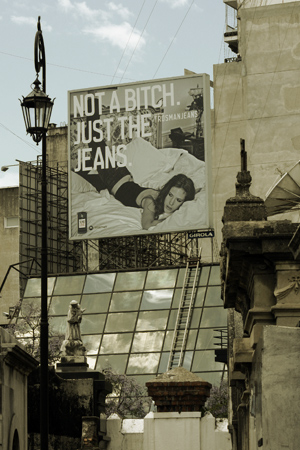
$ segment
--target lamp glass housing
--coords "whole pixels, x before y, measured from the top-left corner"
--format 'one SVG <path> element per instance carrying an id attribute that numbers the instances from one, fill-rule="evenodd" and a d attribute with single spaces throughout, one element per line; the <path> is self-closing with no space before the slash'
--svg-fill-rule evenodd
<path id="1" fill-rule="evenodd" d="M 47 132 L 54 102 L 38 87 L 40 83 L 38 79 L 33 83 L 35 87 L 30 94 L 23 98 L 21 104 L 26 130 L 32 137 L 35 142 L 38 143 L 41 141 L 43 134 Z"/>

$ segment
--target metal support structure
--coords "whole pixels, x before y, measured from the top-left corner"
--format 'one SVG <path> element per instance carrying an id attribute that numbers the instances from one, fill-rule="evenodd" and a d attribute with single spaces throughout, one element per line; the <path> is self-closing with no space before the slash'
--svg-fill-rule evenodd
<path id="1" fill-rule="evenodd" d="M 47 300 L 47 283 L 48 277 L 47 254 L 47 188 L 46 165 L 46 136 L 44 133 L 42 140 L 42 238 L 41 261 L 41 313 L 40 336 L 40 408 L 40 428 L 41 450 L 48 450 L 49 420 L 49 409 L 48 386 L 48 323 Z"/>
<path id="2" fill-rule="evenodd" d="M 41 450 L 48 450 L 49 422 L 48 376 L 48 323 L 47 300 L 47 283 L 48 279 L 47 250 L 47 184 L 46 137 L 53 105 L 53 101 L 46 95 L 46 64 L 45 49 L 39 16 L 37 24 L 37 31 L 35 35 L 34 48 L 34 62 L 36 73 L 36 79 L 33 84 L 34 86 L 33 90 L 21 103 L 27 133 L 30 133 L 33 139 L 37 144 L 42 140 L 42 161 L 41 194 L 42 203 L 41 224 L 42 233 L 41 244 L 41 314 L 40 337 L 40 442 L 40 446 Z M 41 83 L 38 78 L 41 68 L 42 70 L 42 88 L 40 88 Z"/>

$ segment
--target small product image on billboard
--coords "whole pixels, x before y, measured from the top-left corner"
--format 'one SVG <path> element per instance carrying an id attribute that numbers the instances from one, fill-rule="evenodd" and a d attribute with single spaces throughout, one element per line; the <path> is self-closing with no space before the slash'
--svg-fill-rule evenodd
<path id="1" fill-rule="evenodd" d="M 211 226 L 209 218 L 210 142 L 210 121 L 209 76 L 204 74 L 72 91 L 68 92 L 69 110 L 69 231 L 70 239 L 78 240 L 197 230 L 206 229 Z"/>

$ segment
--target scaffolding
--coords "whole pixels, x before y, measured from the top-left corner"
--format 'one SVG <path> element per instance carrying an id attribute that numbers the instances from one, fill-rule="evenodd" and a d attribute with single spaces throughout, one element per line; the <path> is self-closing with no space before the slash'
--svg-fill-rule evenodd
<path id="1" fill-rule="evenodd" d="M 66 273 L 80 270 L 82 264 L 80 259 L 81 253 L 78 243 L 69 241 L 68 238 L 68 197 L 67 192 L 68 188 L 67 175 L 67 171 L 60 168 L 57 163 L 57 167 L 47 167 L 47 237 L 48 259 L 48 273 Z M 23 263 L 23 269 L 27 275 L 35 275 L 39 276 L 41 272 L 41 250 L 42 228 L 41 222 L 42 216 L 41 173 L 42 167 L 40 157 L 35 164 L 31 162 L 28 163 L 20 162 L 20 189 L 19 193 L 20 219 L 20 262 Z M 20 282 L 21 292 L 24 285 L 26 276 L 22 275 Z M 35 264 L 27 262 L 34 260 Z"/>

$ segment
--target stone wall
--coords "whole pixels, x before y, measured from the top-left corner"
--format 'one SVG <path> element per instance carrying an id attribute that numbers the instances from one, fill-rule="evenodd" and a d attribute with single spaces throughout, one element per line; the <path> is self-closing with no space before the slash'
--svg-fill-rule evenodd
<path id="1" fill-rule="evenodd" d="M 37 361 L 25 352 L 21 345 L 9 334 L 0 327 L 0 450 L 27 450 L 27 376 L 37 365 Z"/>
<path id="2" fill-rule="evenodd" d="M 110 440 L 106 450 L 180 450 L 184 449 L 193 450 L 232 450 L 231 438 L 227 428 L 227 419 L 215 419 L 210 413 L 201 418 L 201 412 L 186 412 L 178 413 L 172 412 L 170 413 L 150 413 L 143 419 L 125 419 L 123 421 L 116 416 L 111 416 L 107 422 L 107 433 Z"/>
<path id="3" fill-rule="evenodd" d="M 264 449 L 277 450 L 287 449 L 292 450 L 298 450 L 300 441 L 300 431 L 298 421 L 300 410 L 300 404 L 299 400 L 300 394 L 299 378 L 300 368 L 300 328 L 286 327 L 264 326 L 254 354 L 251 382 L 251 414 L 255 421 L 255 427 L 250 438 L 254 445 L 260 444 Z"/>

